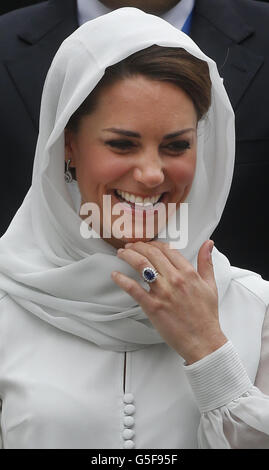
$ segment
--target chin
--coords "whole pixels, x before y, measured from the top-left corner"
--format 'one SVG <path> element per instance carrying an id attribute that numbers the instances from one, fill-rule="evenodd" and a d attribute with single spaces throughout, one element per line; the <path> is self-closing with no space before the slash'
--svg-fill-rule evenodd
<path id="1" fill-rule="evenodd" d="M 144 238 L 139 237 L 141 238 L 136 238 L 132 237 L 124 239 L 123 240 L 124 243 L 129 243 L 144 242 L 144 243 L 149 242 L 153 240 L 154 240 L 155 236 L 152 238 L 148 238 L 144 237 Z"/>

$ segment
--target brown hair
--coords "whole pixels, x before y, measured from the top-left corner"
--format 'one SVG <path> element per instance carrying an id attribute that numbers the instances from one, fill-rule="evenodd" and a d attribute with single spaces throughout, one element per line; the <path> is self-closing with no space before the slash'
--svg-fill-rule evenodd
<path id="1" fill-rule="evenodd" d="M 203 117 L 208 110 L 211 102 L 211 83 L 208 66 L 207 62 L 201 60 L 193 56 L 184 49 L 175 47 L 166 47 L 153 45 L 136 52 L 119 62 L 107 68 L 104 75 L 90 94 L 73 114 L 70 119 L 66 127 L 75 132 L 78 130 L 80 121 L 82 117 L 92 112 L 96 109 L 98 102 L 98 96 L 101 90 L 119 80 L 132 77 L 136 75 L 142 75 L 153 80 L 171 82 L 186 92 L 192 100 L 197 114 L 198 121 Z"/>

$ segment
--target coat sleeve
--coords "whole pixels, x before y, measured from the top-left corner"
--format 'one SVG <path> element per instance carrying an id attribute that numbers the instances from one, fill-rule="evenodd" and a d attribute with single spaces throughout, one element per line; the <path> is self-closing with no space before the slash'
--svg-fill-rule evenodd
<path id="1" fill-rule="evenodd" d="M 231 341 L 226 342 L 222 347 L 193 364 L 183 366 L 201 413 L 201 418 L 198 430 L 198 447 L 202 449 L 260 449 L 269 449 L 269 307 L 266 314 L 263 326 L 261 356 L 258 370 L 254 385 L 250 380 L 243 364 Z"/>

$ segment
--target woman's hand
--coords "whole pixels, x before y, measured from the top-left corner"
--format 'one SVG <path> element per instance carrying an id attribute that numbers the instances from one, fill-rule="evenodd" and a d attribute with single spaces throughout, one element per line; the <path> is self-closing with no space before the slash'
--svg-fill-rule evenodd
<path id="1" fill-rule="evenodd" d="M 143 268 L 149 266 L 155 268 L 159 273 L 156 281 L 150 284 L 150 293 L 142 288 L 136 281 L 121 273 L 115 272 L 111 274 L 112 279 L 124 290 L 136 300 L 167 344 L 177 351 L 185 360 L 188 365 L 199 360 L 222 346 L 228 340 L 220 329 L 218 310 L 218 296 L 210 250 L 213 246 L 213 240 L 208 240 L 200 247 L 197 263 L 198 273 L 178 250 L 169 248 L 169 244 L 158 241 L 145 242 L 138 242 L 125 245 L 127 249 L 118 250 L 118 256 L 128 263 L 142 275 Z"/>

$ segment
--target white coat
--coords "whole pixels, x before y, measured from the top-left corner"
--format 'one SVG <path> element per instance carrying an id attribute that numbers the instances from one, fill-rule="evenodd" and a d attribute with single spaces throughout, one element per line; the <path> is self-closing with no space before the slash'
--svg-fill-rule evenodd
<path id="1" fill-rule="evenodd" d="M 93 343 L 74 335 L 67 333 L 32 315 L 18 305 L 7 295 L 2 294 L 0 302 L 0 388 L 2 404 L 1 429 L 3 449 L 131 449 L 260 448 L 269 448 L 269 316 L 263 330 L 264 341 L 261 346 L 262 330 L 268 299 L 268 283 L 263 280 L 255 290 L 256 277 L 250 277 L 242 283 L 238 280 L 231 283 L 220 313 L 221 328 L 230 341 L 211 354 L 187 367 L 183 359 L 165 343 L 155 345 L 135 351 L 119 352 L 105 350 Z M 256 375 L 259 382 L 268 395 L 254 386 Z M 265 352 L 260 363 L 262 345 Z M 239 298 L 241 306 L 240 312 L 237 307 Z"/>

